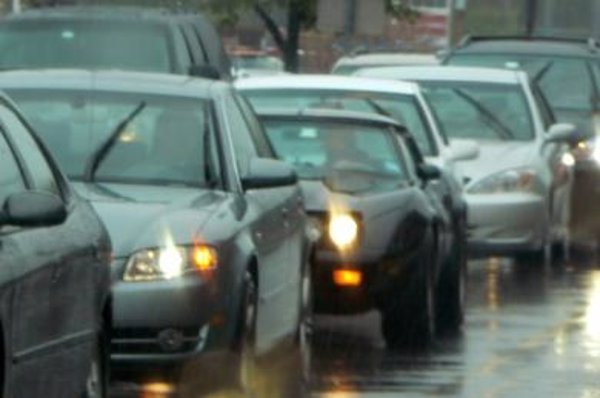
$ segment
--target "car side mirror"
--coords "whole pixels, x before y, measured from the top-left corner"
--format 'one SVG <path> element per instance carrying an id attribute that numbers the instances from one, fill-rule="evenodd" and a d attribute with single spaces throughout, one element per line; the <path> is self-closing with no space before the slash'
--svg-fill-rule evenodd
<path id="1" fill-rule="evenodd" d="M 572 145 L 576 144 L 580 139 L 579 135 L 575 126 L 571 124 L 561 123 L 551 125 L 546 134 L 545 141 L 547 143 L 564 143 Z"/>
<path id="2" fill-rule="evenodd" d="M 243 190 L 258 189 L 273 188 L 293 185 L 297 183 L 298 179 L 296 172 L 291 166 L 284 162 L 279 160 L 264 158 L 253 158 L 250 162 L 248 173 L 241 180 Z"/>
<path id="3" fill-rule="evenodd" d="M 436 166 L 429 164 L 424 163 L 418 166 L 417 172 L 418 176 L 424 181 L 428 181 L 435 180 L 441 178 L 442 173 L 440 169 Z"/>
<path id="4" fill-rule="evenodd" d="M 61 199 L 56 195 L 47 192 L 31 191 L 25 191 L 8 196 L 0 213 L 0 225 L 9 225 L 25 227 L 35 226 L 39 227 L 56 225 L 64 222 L 67 216 L 67 210 L 65 205 Z"/>
<path id="5" fill-rule="evenodd" d="M 188 73 L 191 76 L 203 78 L 215 80 L 219 80 L 221 77 L 221 73 L 214 67 L 210 65 L 199 65 L 198 64 L 190 66 Z"/>
<path id="6" fill-rule="evenodd" d="M 476 141 L 472 140 L 458 139 L 452 139 L 449 146 L 450 152 L 450 156 L 451 160 L 456 161 L 464 161 L 476 159 L 479 156 L 480 150 L 479 146 Z"/>

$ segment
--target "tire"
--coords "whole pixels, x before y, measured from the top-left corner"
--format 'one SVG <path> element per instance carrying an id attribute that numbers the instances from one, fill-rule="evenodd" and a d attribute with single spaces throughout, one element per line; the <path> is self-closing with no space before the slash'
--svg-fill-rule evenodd
<path id="1" fill-rule="evenodd" d="M 438 290 L 436 293 L 436 323 L 437 331 L 442 333 L 457 332 L 464 322 L 465 293 L 466 289 L 467 271 L 467 248 L 466 239 L 464 233 L 459 230 L 455 233 L 459 238 L 457 243 L 453 249 L 450 260 L 445 266 L 440 275 L 438 283 Z"/>
<path id="2" fill-rule="evenodd" d="M 405 297 L 405 300 L 392 299 L 387 306 L 383 308 L 382 315 L 382 333 L 389 349 L 408 348 L 419 348 L 428 346 L 433 340 L 435 333 L 435 304 L 433 284 L 429 270 L 431 264 L 425 264 L 426 269 L 428 270 L 420 282 L 420 286 L 416 286 L 412 291 L 411 297 Z"/>
<path id="3" fill-rule="evenodd" d="M 255 355 L 256 333 L 256 326 L 258 303 L 258 293 L 255 281 L 250 272 L 246 271 L 244 278 L 244 291 L 240 305 L 240 313 L 237 330 L 237 337 L 234 349 L 237 359 L 237 373 L 236 377 L 240 390 L 244 397 L 256 397 L 256 379 L 257 367 Z"/>
<path id="4" fill-rule="evenodd" d="M 108 340 L 105 333 L 101 332 L 97 337 L 94 349 L 89 371 L 82 396 L 84 398 L 104 398 L 108 396 L 109 373 L 108 366 L 109 359 L 108 356 Z"/>

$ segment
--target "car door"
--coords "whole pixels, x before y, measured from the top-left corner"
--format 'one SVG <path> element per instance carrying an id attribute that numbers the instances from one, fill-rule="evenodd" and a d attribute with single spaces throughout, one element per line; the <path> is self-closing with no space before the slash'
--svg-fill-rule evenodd
<path id="1" fill-rule="evenodd" d="M 26 189 L 51 193 L 64 200 L 68 215 L 63 223 L 48 227 L 8 228 L 7 233 L 15 253 L 12 274 L 14 286 L 10 332 L 12 339 L 11 355 L 15 368 L 15 396 L 55 396 L 55 391 L 74 391 L 84 378 L 87 371 L 91 345 L 95 339 L 98 316 L 96 273 L 97 260 L 91 232 L 99 227 L 91 221 L 86 225 L 86 215 L 76 203 L 70 200 L 68 189 L 27 128 L 16 114 L 8 107 L 0 105 L 0 125 L 18 160 L 26 183 Z M 32 374 L 36 374 L 36 383 L 27 382 Z M 68 378 L 61 381 L 59 376 Z"/>
<path id="2" fill-rule="evenodd" d="M 291 243 L 294 237 L 294 206 L 297 206 L 297 186 L 251 190 L 244 193 L 250 211 L 255 211 L 257 216 L 253 229 L 254 242 L 258 251 L 259 269 L 259 308 L 257 322 L 257 348 L 259 352 L 269 348 L 294 328 L 298 318 L 294 310 L 299 296 L 298 289 L 292 291 L 289 284 L 300 283 L 300 267 L 296 259 L 291 258 Z M 243 177 L 248 171 L 250 159 L 260 156 L 245 118 L 233 93 L 225 99 L 228 119 L 231 129 L 232 140 L 238 163 L 239 174 Z"/>

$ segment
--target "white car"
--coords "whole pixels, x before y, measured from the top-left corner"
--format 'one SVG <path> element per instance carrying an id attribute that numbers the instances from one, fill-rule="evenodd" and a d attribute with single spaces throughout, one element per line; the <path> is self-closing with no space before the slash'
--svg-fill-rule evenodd
<path id="1" fill-rule="evenodd" d="M 425 95 L 442 127 L 451 139 L 476 139 L 480 146 L 480 156 L 473 160 L 462 162 L 468 207 L 469 243 L 474 253 L 506 255 L 535 254 L 546 260 L 550 259 L 552 243 L 562 243 L 566 249 L 568 242 L 569 201 L 574 159 L 568 152 L 568 143 L 577 138 L 574 126 L 567 124 L 556 124 L 545 98 L 524 72 L 476 68 L 435 66 L 431 67 L 397 67 L 365 69 L 359 72 L 358 76 L 419 82 Z"/>
<path id="2" fill-rule="evenodd" d="M 404 66 L 427 65 L 435 65 L 440 63 L 435 54 L 427 53 L 389 53 L 381 52 L 379 53 L 370 53 L 351 55 L 345 56 L 339 59 L 332 68 L 331 73 L 338 75 L 350 75 L 361 69 L 365 68 L 391 66 Z"/>

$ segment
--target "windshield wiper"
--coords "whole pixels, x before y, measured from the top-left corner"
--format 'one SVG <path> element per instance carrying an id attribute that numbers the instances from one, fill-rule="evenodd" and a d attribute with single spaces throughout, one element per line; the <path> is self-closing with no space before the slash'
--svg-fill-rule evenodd
<path id="1" fill-rule="evenodd" d="M 461 89 L 454 89 L 453 91 L 455 92 L 462 98 L 474 107 L 489 121 L 499 129 L 493 129 L 500 133 L 501 138 L 510 140 L 515 138 L 513 131 L 505 125 L 496 117 L 492 111 L 491 111 L 468 93 Z"/>
<path id="2" fill-rule="evenodd" d="M 107 139 L 91 156 L 87 164 L 83 180 L 89 182 L 93 182 L 94 180 L 95 174 L 99 166 L 105 158 L 117 141 L 120 135 L 127 126 L 146 106 L 146 102 L 144 100 L 138 105 L 120 122 L 116 126 Z"/>
<path id="3" fill-rule="evenodd" d="M 534 82 L 539 83 L 553 65 L 555 61 L 548 61 L 539 71 L 534 74 L 533 79 Z"/>

